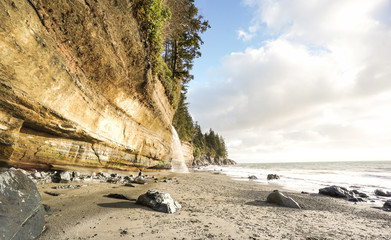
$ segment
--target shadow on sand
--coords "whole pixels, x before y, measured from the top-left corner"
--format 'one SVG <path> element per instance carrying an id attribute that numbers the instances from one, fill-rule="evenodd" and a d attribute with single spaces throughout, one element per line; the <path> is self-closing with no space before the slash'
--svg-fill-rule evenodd
<path id="1" fill-rule="evenodd" d="M 121 201 L 121 202 L 103 203 L 98 203 L 97 206 L 107 208 L 115 208 L 120 209 L 118 208 L 129 209 L 135 209 L 137 208 L 149 211 L 153 211 L 153 210 L 147 207 L 140 205 L 136 204 L 135 202 L 125 201 Z"/>
<path id="2" fill-rule="evenodd" d="M 253 201 L 245 203 L 246 205 L 257 206 L 274 206 L 274 205 L 269 203 L 265 201 L 258 200 L 254 200 L 256 201 Z"/>

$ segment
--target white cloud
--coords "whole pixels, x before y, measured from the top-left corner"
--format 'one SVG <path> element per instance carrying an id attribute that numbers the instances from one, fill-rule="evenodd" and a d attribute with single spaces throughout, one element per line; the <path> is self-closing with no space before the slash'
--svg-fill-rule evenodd
<path id="1" fill-rule="evenodd" d="M 246 32 L 242 30 L 238 30 L 238 38 L 244 41 L 247 41 L 251 40 L 254 36 L 255 35 L 250 32 Z"/>
<path id="2" fill-rule="evenodd" d="M 271 34 L 280 34 L 277 38 L 267 41 L 261 49 L 250 48 L 243 52 L 232 53 L 224 59 L 219 73 L 225 81 L 211 81 L 207 87 L 192 89 L 190 93 L 191 111 L 202 126 L 214 128 L 225 137 L 232 157 L 242 161 L 251 160 L 295 160 L 338 159 L 391 158 L 391 124 L 391 67 L 389 60 L 391 53 L 391 21 L 387 14 L 391 8 L 391 1 L 383 0 L 321 0 L 317 1 L 299 0 L 246 0 L 245 3 L 255 8 L 254 17 L 248 32 L 240 31 L 238 36 L 245 40 L 254 37 L 262 24 L 267 26 L 267 31 Z"/>

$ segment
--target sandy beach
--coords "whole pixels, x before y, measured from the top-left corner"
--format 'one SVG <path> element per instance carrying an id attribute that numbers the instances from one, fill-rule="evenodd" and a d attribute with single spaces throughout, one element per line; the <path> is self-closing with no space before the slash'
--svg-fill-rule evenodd
<path id="1" fill-rule="evenodd" d="M 296 200 L 304 209 L 293 209 L 282 207 L 265 202 L 268 194 L 275 188 L 258 184 L 251 181 L 235 181 L 224 175 L 210 172 L 194 172 L 187 174 L 180 174 L 168 173 L 144 173 L 159 178 L 159 182 L 155 183 L 153 179 L 148 179 L 148 185 L 137 185 L 133 188 L 118 184 L 100 183 L 91 183 L 84 187 L 77 189 L 52 189 L 53 186 L 62 185 L 53 183 L 38 186 L 42 199 L 42 203 L 50 206 L 52 211 L 51 215 L 46 216 L 47 228 L 39 240 L 54 239 L 313 239 L 391 239 L 391 213 L 372 208 L 367 204 L 352 204 L 345 201 L 315 194 L 305 194 L 283 191 L 282 192 Z M 135 205 L 135 200 L 149 189 L 157 189 L 168 193 L 182 205 L 182 209 L 173 214 L 160 213 L 143 206 Z M 131 200 L 123 200 L 104 197 L 111 193 L 123 194 Z M 52 196 L 43 192 L 53 192 L 63 194 L 59 196 Z M 164 177 L 173 179 L 167 183 L 162 181 Z"/>

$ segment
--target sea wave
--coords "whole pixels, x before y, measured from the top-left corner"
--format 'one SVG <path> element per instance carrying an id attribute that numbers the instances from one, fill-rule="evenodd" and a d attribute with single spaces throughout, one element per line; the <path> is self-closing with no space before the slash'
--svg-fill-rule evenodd
<path id="1" fill-rule="evenodd" d="M 336 185 L 348 188 L 359 189 L 370 196 L 369 202 L 378 203 L 379 198 L 374 193 L 375 189 L 380 189 L 391 192 L 391 174 L 389 170 L 391 167 L 391 162 L 334 162 L 330 163 L 266 163 L 239 164 L 235 166 L 222 167 L 220 166 L 209 166 L 203 170 L 212 170 L 219 171 L 231 177 L 236 180 L 248 180 L 248 176 L 255 175 L 258 179 L 254 181 L 263 184 L 270 184 L 277 185 L 284 189 L 296 191 L 305 191 L 311 193 L 317 193 L 320 188 L 327 186 Z M 279 180 L 267 181 L 267 174 L 276 174 L 280 176 Z"/>

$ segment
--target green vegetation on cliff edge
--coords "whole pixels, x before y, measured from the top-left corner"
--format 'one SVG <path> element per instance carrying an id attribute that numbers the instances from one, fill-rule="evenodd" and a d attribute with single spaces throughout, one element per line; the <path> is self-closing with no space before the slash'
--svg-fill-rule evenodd
<path id="1" fill-rule="evenodd" d="M 173 107 L 177 109 L 174 117 L 173 124 L 176 129 L 181 140 L 191 142 L 194 148 L 194 156 L 197 157 L 203 154 L 213 157 L 227 157 L 227 151 L 223 138 L 210 129 L 208 133 L 203 134 L 199 125 L 193 122 L 186 103 L 187 83 L 195 78 L 189 73 L 193 66 L 193 60 L 201 56 L 200 47 L 203 43 L 202 39 L 200 35 L 210 27 L 208 21 L 204 20 L 202 16 L 198 14 L 198 10 L 194 4 L 194 0 L 134 0 L 133 9 L 133 14 L 139 23 L 140 29 L 147 46 L 149 62 L 150 62 L 153 74 L 157 76 L 165 88 L 165 92 Z"/>

